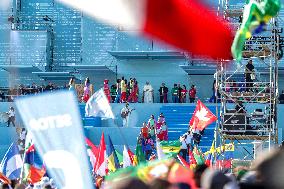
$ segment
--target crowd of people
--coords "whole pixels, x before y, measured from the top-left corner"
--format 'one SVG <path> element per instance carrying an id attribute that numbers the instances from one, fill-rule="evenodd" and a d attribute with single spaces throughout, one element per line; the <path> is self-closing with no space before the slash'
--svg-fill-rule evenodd
<path id="1" fill-rule="evenodd" d="M 159 103 L 194 103 L 197 98 L 197 91 L 195 85 L 191 85 L 189 89 L 187 89 L 186 85 L 174 84 L 171 89 L 163 82 L 157 91 L 159 95 L 159 100 L 155 101 L 154 95 L 155 91 L 151 84 L 147 80 L 142 89 L 142 93 L 139 97 L 139 88 L 137 78 L 130 78 L 129 81 L 124 77 L 123 77 L 119 79 L 118 78 L 115 84 L 110 85 L 108 79 L 104 79 L 103 88 L 105 93 L 110 103 L 123 103 L 127 102 L 132 103 L 152 103 L 156 102 Z M 231 79 L 226 82 L 223 91 L 230 92 L 235 96 L 251 96 L 250 92 L 260 92 L 264 95 L 262 99 L 260 94 L 256 99 L 263 102 L 266 98 L 265 93 L 269 94 L 270 90 L 269 85 L 256 82 L 255 70 L 252 61 L 249 61 L 245 68 L 244 81 L 242 82 Z M 63 86 L 59 86 L 49 81 L 47 85 L 37 85 L 35 82 L 31 85 L 24 85 L 22 84 L 17 87 L 11 88 L 5 91 L 0 90 L 0 101 L 13 101 L 16 96 L 36 94 L 46 91 L 51 91 L 63 89 L 68 89 L 77 90 L 75 87 L 75 78 L 71 78 L 68 84 Z M 92 94 L 93 92 L 90 87 L 91 83 L 90 79 L 87 77 L 83 85 L 84 91 L 82 95 L 76 90 L 79 102 L 86 102 Z M 221 95 L 216 84 L 216 80 L 214 80 L 212 87 L 212 95 L 208 102 L 220 102 Z M 283 103 L 283 94 L 279 96 L 279 103 Z"/>
<path id="2" fill-rule="evenodd" d="M 154 115 L 151 115 L 148 121 L 149 122 L 144 122 L 141 128 L 141 131 L 138 138 L 138 142 L 137 143 L 142 146 L 142 150 L 146 160 L 156 159 L 157 155 L 156 148 L 156 141 L 167 141 L 168 139 L 168 129 L 164 115 L 161 113 L 156 121 Z"/>
<path id="3" fill-rule="evenodd" d="M 154 103 L 154 95 L 155 91 L 151 84 L 147 81 L 143 87 L 141 96 L 139 96 L 139 89 L 138 82 L 136 78 L 131 78 L 128 80 L 124 77 L 117 79 L 116 83 L 112 85 L 109 84 L 109 80 L 107 79 L 104 80 L 103 87 L 105 93 L 110 103 L 123 103 L 127 102 L 131 103 L 135 103 L 139 102 L 144 103 Z M 37 94 L 46 91 L 52 91 L 62 89 L 76 90 L 77 95 L 83 95 L 78 98 L 80 102 L 86 102 L 92 94 L 90 87 L 91 83 L 90 79 L 87 77 L 84 82 L 83 87 L 84 89 L 83 94 L 79 94 L 75 86 L 76 84 L 76 78 L 71 78 L 68 84 L 66 84 L 63 86 L 58 86 L 54 83 L 50 82 L 46 85 L 37 85 L 35 82 L 31 85 L 24 85 L 22 84 L 9 89 L 5 92 L 0 90 L 0 101 L 13 101 L 15 97 L 25 95 Z M 194 84 L 188 91 L 186 85 L 174 84 L 174 85 L 170 92 L 169 89 L 164 82 L 160 87 L 157 91 L 160 97 L 159 103 L 184 103 L 188 101 L 191 103 L 195 102 L 197 92 Z M 172 101 L 168 100 L 170 95 L 172 96 Z"/>
<path id="4" fill-rule="evenodd" d="M 121 79 L 117 79 L 117 83 L 111 86 L 110 91 L 107 86 L 104 82 L 104 88 L 106 96 L 110 96 L 111 98 L 110 102 L 115 103 L 126 103 L 124 102 L 137 103 L 139 100 L 139 92 L 138 83 L 136 78 L 130 78 L 128 82 L 123 76 Z M 187 90 L 185 85 L 181 86 L 180 84 L 174 84 L 173 88 L 171 89 L 172 103 L 183 103 L 187 102 L 187 92 L 189 95 L 189 102 L 192 103 L 196 100 L 196 89 L 194 85 L 192 85 L 190 90 Z M 143 103 L 153 103 L 155 98 L 154 97 L 154 89 L 148 80 L 143 87 L 141 101 Z M 170 102 L 168 98 L 169 94 L 169 90 L 165 83 L 162 83 L 158 90 L 159 94 L 159 103 L 166 103 Z"/>
<path id="5" fill-rule="evenodd" d="M 6 101 L 10 102 L 14 101 L 15 97 L 25 95 L 32 95 L 40 93 L 47 91 L 51 91 L 64 89 L 68 89 L 69 86 L 67 85 L 63 86 L 59 86 L 54 83 L 50 82 L 49 81 L 47 85 L 37 85 L 36 83 L 32 83 L 32 85 L 25 85 L 21 84 L 21 85 L 10 88 L 5 92 L 3 91 L 5 90 L 0 90 L 0 102 L 2 101 Z"/>
<path id="6" fill-rule="evenodd" d="M 162 163 L 158 165 L 160 171 L 159 174 L 151 174 L 151 171 L 153 172 L 158 170 L 150 166 L 148 167 L 149 174 L 145 169 L 143 173 L 144 177 L 139 177 L 139 175 L 135 177 L 131 176 L 127 177 L 123 176 L 123 177 L 114 181 L 108 180 L 100 176 L 94 176 L 94 187 L 104 189 L 149 189 L 279 189 L 283 188 L 284 184 L 282 177 L 284 172 L 283 165 L 284 151 L 282 148 L 278 148 L 262 155 L 252 162 L 251 166 L 239 166 L 235 167 L 230 171 L 227 169 L 220 170 L 213 166 L 209 166 L 205 164 L 196 165 L 192 170 L 186 167 L 176 169 L 175 163 L 170 160 L 166 161 L 171 162 L 169 167 L 166 168 L 167 163 Z M 12 180 L 11 184 L 0 184 L 0 189 L 57 189 L 53 180 L 47 177 L 43 177 L 41 181 L 32 185 L 19 184 L 19 180 Z M 145 176 L 149 181 L 145 182 Z M 166 173 L 164 174 L 160 173 L 161 171 Z M 174 178 L 172 173 L 172 172 L 174 172 Z"/>

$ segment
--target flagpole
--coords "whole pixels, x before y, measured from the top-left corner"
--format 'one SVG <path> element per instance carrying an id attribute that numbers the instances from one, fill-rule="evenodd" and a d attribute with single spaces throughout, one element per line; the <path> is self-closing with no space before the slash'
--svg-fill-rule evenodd
<path id="1" fill-rule="evenodd" d="M 26 150 L 23 156 L 23 162 L 20 176 L 20 184 L 24 183 L 23 182 L 24 166 L 24 162 L 26 157 Z"/>
<path id="2" fill-rule="evenodd" d="M 219 121 L 218 104 L 218 93 L 217 91 L 219 87 L 218 84 L 218 69 L 217 71 L 218 67 L 216 70 L 216 74 L 215 83 L 216 87 L 214 86 L 212 87 L 214 87 L 215 103 L 216 112 L 217 118 L 215 127 L 214 132 L 214 153 L 212 154 L 214 158 L 213 158 L 216 163 L 217 157 L 215 154 L 215 150 L 217 147 L 217 133 Z M 212 163 L 213 165 L 213 162 Z"/>

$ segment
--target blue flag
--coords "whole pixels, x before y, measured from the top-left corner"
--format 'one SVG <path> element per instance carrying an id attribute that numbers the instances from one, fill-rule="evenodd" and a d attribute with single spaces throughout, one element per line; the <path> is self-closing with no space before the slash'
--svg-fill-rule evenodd
<path id="1" fill-rule="evenodd" d="M 117 156 L 116 151 L 114 147 L 111 139 L 109 135 L 108 136 L 109 144 L 107 149 L 108 161 L 108 166 L 109 170 L 113 172 L 117 170 L 119 167 L 119 161 Z"/>
<path id="2" fill-rule="evenodd" d="M 17 99 L 15 102 L 23 121 L 28 130 L 31 134 L 33 141 L 43 160 L 51 177 L 54 179 L 58 188 L 78 188 L 91 189 L 93 188 L 87 156 L 87 153 L 85 145 L 82 123 L 79 113 L 77 101 L 72 91 L 58 91 L 57 92 L 45 93 L 35 96 L 29 96 Z"/>
<path id="3" fill-rule="evenodd" d="M 1 163 L 0 168 L 0 172 L 1 172 L 7 177 L 10 179 L 15 179 L 20 178 L 22 166 L 23 166 L 23 162 L 20 153 L 19 155 L 19 150 L 17 145 L 16 143 L 12 143 L 5 155 Z"/>

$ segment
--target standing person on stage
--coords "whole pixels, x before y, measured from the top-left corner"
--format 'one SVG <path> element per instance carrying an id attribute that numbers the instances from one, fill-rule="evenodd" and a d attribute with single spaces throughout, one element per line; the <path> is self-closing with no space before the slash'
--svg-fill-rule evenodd
<path id="1" fill-rule="evenodd" d="M 6 123 L 8 123 L 7 127 L 9 127 L 11 122 L 15 128 L 16 127 L 15 122 L 15 111 L 13 107 L 10 107 L 9 111 L 7 112 L 9 119 L 8 117 L 8 122 Z"/>
<path id="2" fill-rule="evenodd" d="M 146 82 L 145 86 L 144 84 L 143 93 L 143 102 L 146 103 L 153 103 L 154 101 L 154 96 L 153 91 L 154 91 L 152 86 L 151 86 L 149 82 Z"/>
<path id="3" fill-rule="evenodd" d="M 189 91 L 189 95 L 190 103 L 194 103 L 196 96 L 196 90 L 195 85 L 192 85 L 190 90 Z"/>
<path id="4" fill-rule="evenodd" d="M 255 81 L 255 76 L 254 67 L 252 59 L 250 59 L 247 64 L 245 68 L 245 74 L 246 90 L 247 92 L 252 90 L 253 84 L 254 79 Z"/>
<path id="5" fill-rule="evenodd" d="M 129 105 L 126 101 L 125 107 L 121 110 L 121 116 L 123 120 L 123 127 L 128 127 L 129 125 L 128 126 L 129 122 L 129 117 L 131 113 L 134 109 L 130 109 Z"/>
<path id="6" fill-rule="evenodd" d="M 111 96 L 111 100 L 114 104 L 116 96 L 117 95 L 116 90 L 116 85 L 114 84 L 112 86 L 111 84 L 110 92 Z"/>
<path id="7" fill-rule="evenodd" d="M 185 85 L 183 85 L 183 87 L 181 91 L 181 103 L 186 103 L 186 100 L 187 90 Z"/>
<path id="8" fill-rule="evenodd" d="M 160 89 L 159 88 L 160 98 L 160 103 L 166 103 L 169 101 L 167 99 L 168 89 L 165 85 L 165 83 L 162 83 Z"/>
<path id="9" fill-rule="evenodd" d="M 138 84 L 135 78 L 134 77 L 131 81 L 130 86 L 130 94 L 128 98 L 128 102 L 136 103 L 138 100 Z"/>
<path id="10" fill-rule="evenodd" d="M 121 95 L 121 85 L 120 84 L 121 80 L 119 79 L 117 79 L 116 86 L 116 94 L 115 103 L 120 103 Z"/>
<path id="11" fill-rule="evenodd" d="M 172 103 L 178 103 L 178 89 L 177 84 L 174 84 L 174 86 L 171 91 L 172 95 Z"/>
<path id="12" fill-rule="evenodd" d="M 84 91 L 83 96 L 83 102 L 85 102 L 85 103 L 89 100 L 91 91 L 90 90 L 90 80 L 88 76 L 85 81 Z"/>
<path id="13" fill-rule="evenodd" d="M 104 92 L 107 98 L 109 103 L 111 103 L 111 99 L 109 85 L 108 84 L 109 80 L 107 79 L 105 79 L 104 82 Z"/>
<path id="14" fill-rule="evenodd" d="M 126 102 L 127 94 L 127 83 L 125 82 L 127 82 L 124 78 L 123 76 L 120 82 L 121 93 L 121 97 L 120 101 L 121 103 L 125 103 Z"/>
<path id="15" fill-rule="evenodd" d="M 133 102 L 136 103 L 138 102 L 138 96 L 139 92 L 138 83 L 136 79 L 134 79 L 133 95 L 134 97 Z"/>
<path id="16" fill-rule="evenodd" d="M 75 79 L 76 78 L 72 77 L 69 82 L 69 90 L 75 90 Z"/>
<path id="17" fill-rule="evenodd" d="M 179 83 L 177 87 L 178 87 L 178 103 L 181 103 L 181 96 L 182 92 L 181 94 L 182 88 Z"/>

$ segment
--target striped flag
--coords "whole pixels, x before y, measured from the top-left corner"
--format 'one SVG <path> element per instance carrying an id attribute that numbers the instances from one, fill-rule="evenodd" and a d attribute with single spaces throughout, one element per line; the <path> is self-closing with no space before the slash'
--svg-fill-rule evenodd
<path id="1" fill-rule="evenodd" d="M 190 52 L 195 55 L 199 55 L 213 58 L 214 59 L 231 59 L 231 53 L 230 51 L 233 40 L 233 35 L 228 23 L 217 17 L 215 13 L 214 13 L 199 0 L 56 0 L 81 10 L 86 13 L 104 22 L 117 26 L 138 30 L 142 34 L 154 37 L 186 51 Z"/>
<path id="2" fill-rule="evenodd" d="M 8 149 L 2 161 L 1 160 L 0 170 L 4 175 L 10 179 L 16 179 L 20 178 L 21 172 L 21 168 L 23 167 L 23 163 L 20 153 L 19 155 L 19 150 L 17 145 L 16 143 L 12 143 Z"/>
<path id="3" fill-rule="evenodd" d="M 114 147 L 111 139 L 109 135 L 108 137 L 109 141 L 109 145 L 107 150 L 108 160 L 108 168 L 111 172 L 115 172 L 119 167 L 119 161 Z"/>

